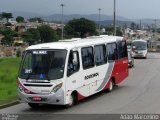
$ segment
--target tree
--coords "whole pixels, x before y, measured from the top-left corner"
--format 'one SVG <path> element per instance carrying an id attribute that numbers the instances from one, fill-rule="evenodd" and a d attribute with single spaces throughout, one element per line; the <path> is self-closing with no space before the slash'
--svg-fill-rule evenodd
<path id="1" fill-rule="evenodd" d="M 39 26 L 38 29 L 38 30 L 40 34 L 41 43 L 53 42 L 58 41 L 58 39 L 56 33 L 50 26 L 46 25 L 41 25 L 43 26 Z"/>
<path id="2" fill-rule="evenodd" d="M 113 34 L 113 27 L 106 27 L 106 34 L 111 35 Z M 123 35 L 122 31 L 120 27 L 116 27 L 116 36 L 122 36 Z"/>
<path id="3" fill-rule="evenodd" d="M 20 23 L 24 22 L 24 17 L 20 16 L 17 16 L 16 20 L 19 24 Z"/>
<path id="4" fill-rule="evenodd" d="M 0 12 L 0 20 L 2 20 L 2 14 Z"/>
<path id="5" fill-rule="evenodd" d="M 4 37 L 3 37 L 1 42 L 3 43 L 1 44 L 8 45 L 12 45 L 13 41 L 13 37 L 17 36 L 17 33 L 9 28 L 3 28 L 5 29 L 1 29 L 0 34 L 4 35 Z"/>
<path id="6" fill-rule="evenodd" d="M 116 36 L 122 36 L 123 34 L 123 33 L 120 27 L 117 27 L 116 30 Z"/>
<path id="7" fill-rule="evenodd" d="M 62 32 L 63 31 L 59 28 L 56 29 L 56 34 L 58 39 L 61 39 Z"/>
<path id="8" fill-rule="evenodd" d="M 133 21 L 130 26 L 133 31 L 136 27 L 136 25 Z"/>
<path id="9" fill-rule="evenodd" d="M 106 30 L 106 34 L 109 35 L 113 35 L 113 27 L 106 27 L 105 30 Z"/>
<path id="10" fill-rule="evenodd" d="M 11 18 L 13 18 L 12 13 L 10 13 L 2 12 L 2 18 L 5 18 L 7 20 L 7 24 L 9 20 Z"/>
<path id="11" fill-rule="evenodd" d="M 34 28 L 31 28 L 26 31 L 27 32 L 22 33 L 22 35 L 24 39 L 25 42 L 29 43 L 29 45 L 32 45 L 38 43 L 40 39 L 40 35 L 38 30 Z"/>
<path id="12" fill-rule="evenodd" d="M 95 22 L 92 21 L 84 18 L 79 18 L 81 19 L 74 19 L 68 22 L 65 27 L 65 32 L 67 36 L 74 37 L 79 37 L 83 38 L 89 35 L 93 35 L 97 34 L 96 30 L 96 26 Z"/>
<path id="13" fill-rule="evenodd" d="M 30 22 L 35 22 L 42 23 L 44 20 L 40 17 L 34 17 L 27 20 Z"/>

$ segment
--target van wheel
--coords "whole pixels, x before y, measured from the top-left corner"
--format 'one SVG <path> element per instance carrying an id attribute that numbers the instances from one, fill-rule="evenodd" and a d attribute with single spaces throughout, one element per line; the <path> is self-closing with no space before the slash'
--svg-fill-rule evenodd
<path id="1" fill-rule="evenodd" d="M 76 96 L 72 93 L 70 96 L 69 100 L 69 104 L 66 105 L 66 108 L 69 108 L 73 106 L 76 102 Z"/>
<path id="2" fill-rule="evenodd" d="M 28 105 L 32 108 L 38 108 L 39 106 L 39 104 L 37 103 L 28 103 Z"/>
<path id="3" fill-rule="evenodd" d="M 109 82 L 110 86 L 109 84 L 108 92 L 111 92 L 113 89 L 114 85 L 113 80 L 110 80 L 110 84 Z"/>

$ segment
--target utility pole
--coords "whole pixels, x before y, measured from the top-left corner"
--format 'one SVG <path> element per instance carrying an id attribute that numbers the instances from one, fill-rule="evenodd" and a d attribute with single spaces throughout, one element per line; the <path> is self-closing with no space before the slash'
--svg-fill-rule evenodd
<path id="1" fill-rule="evenodd" d="M 63 41 L 64 32 L 63 28 L 64 30 L 63 26 L 64 28 L 63 23 L 63 10 L 64 4 L 59 5 L 62 7 L 62 12 L 61 25 L 62 28 L 60 29 L 62 30 L 61 33 L 61 38 Z"/>
<path id="2" fill-rule="evenodd" d="M 140 18 L 140 31 L 142 28 L 142 22 Z"/>
<path id="3" fill-rule="evenodd" d="M 101 8 L 97 9 L 99 10 L 99 35 L 100 35 L 101 23 L 100 24 L 101 20 L 101 13 L 100 13 L 102 9 Z"/>
<path id="4" fill-rule="evenodd" d="M 114 4 L 113 17 L 113 35 L 116 36 L 116 0 L 114 0 Z"/>
<path id="5" fill-rule="evenodd" d="M 157 19 L 155 19 L 155 32 L 156 34 L 157 24 Z"/>

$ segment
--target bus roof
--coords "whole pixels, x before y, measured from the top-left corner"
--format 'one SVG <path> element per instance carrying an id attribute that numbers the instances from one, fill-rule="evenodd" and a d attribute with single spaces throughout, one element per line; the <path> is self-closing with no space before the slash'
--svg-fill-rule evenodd
<path id="1" fill-rule="evenodd" d="M 85 47 L 93 45 L 101 44 L 105 43 L 109 43 L 118 41 L 122 41 L 123 37 L 113 36 L 102 35 L 100 36 L 93 36 L 81 39 L 82 38 L 74 38 L 66 40 L 61 40 L 58 42 L 47 43 L 41 44 L 33 45 L 27 48 L 27 50 L 32 49 L 70 49 L 78 47 Z"/>
<path id="2" fill-rule="evenodd" d="M 137 39 L 139 40 L 134 40 L 131 42 L 146 42 L 148 41 L 141 39 Z"/>

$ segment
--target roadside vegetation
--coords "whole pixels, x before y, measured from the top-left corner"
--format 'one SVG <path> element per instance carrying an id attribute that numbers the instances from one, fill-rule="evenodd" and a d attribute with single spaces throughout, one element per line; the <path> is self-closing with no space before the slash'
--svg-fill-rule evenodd
<path id="1" fill-rule="evenodd" d="M 17 98 L 18 94 L 17 96 L 17 80 L 18 70 L 20 58 L 1 58 L 0 61 L 0 104 L 4 104 L 2 103 L 8 102 L 12 100 Z"/>

